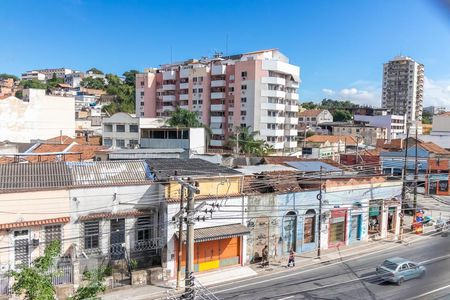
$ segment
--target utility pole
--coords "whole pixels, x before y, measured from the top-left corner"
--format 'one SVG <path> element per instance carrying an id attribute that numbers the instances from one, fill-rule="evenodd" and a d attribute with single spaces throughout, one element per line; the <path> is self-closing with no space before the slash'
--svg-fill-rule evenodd
<path id="1" fill-rule="evenodd" d="M 403 203 L 405 202 L 406 194 L 406 172 L 407 168 L 408 148 L 409 130 L 410 128 L 407 122 L 407 131 L 405 145 L 404 163 L 402 175 L 402 187 L 401 206 L 400 228 L 400 233 L 399 240 L 402 241 L 403 235 L 403 228 L 404 218 Z"/>
<path id="2" fill-rule="evenodd" d="M 183 226 L 183 220 L 184 218 L 183 213 L 181 213 L 179 217 L 179 228 L 178 255 L 177 276 L 176 288 L 178 289 L 180 288 L 181 276 L 181 268 L 182 252 L 183 242 L 182 238 Z M 185 186 L 181 185 L 180 198 L 180 212 L 184 211 L 184 187 Z"/>
<path id="3" fill-rule="evenodd" d="M 415 130 L 415 164 L 414 183 L 414 189 L 413 208 L 413 223 L 416 217 L 417 207 L 417 196 L 418 176 L 418 121 L 416 121 Z"/>
<path id="4" fill-rule="evenodd" d="M 318 233 L 318 241 L 317 254 L 317 258 L 320 259 L 321 253 L 321 237 L 322 217 L 322 172 L 323 168 L 324 167 L 320 166 L 320 182 L 319 193 L 317 196 L 317 200 L 319 200 L 319 206 Z"/>
<path id="5" fill-rule="evenodd" d="M 359 147 L 359 136 L 356 136 L 356 165 L 358 165 L 358 161 Z"/>

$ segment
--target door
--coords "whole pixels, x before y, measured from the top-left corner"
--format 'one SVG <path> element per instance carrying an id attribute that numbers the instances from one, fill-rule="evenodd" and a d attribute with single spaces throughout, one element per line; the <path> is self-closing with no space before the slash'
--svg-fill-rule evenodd
<path id="1" fill-rule="evenodd" d="M 405 263 L 401 265 L 400 269 L 400 273 L 401 275 L 404 279 L 405 280 L 411 279 L 413 275 L 412 272 L 412 271 L 409 267 L 407 263 Z"/>
<path id="2" fill-rule="evenodd" d="M 351 226 L 350 230 L 349 237 L 351 241 L 355 241 L 358 240 L 358 221 L 359 215 L 353 215 L 351 219 Z"/>
<path id="3" fill-rule="evenodd" d="M 125 242 L 125 219 L 115 219 L 110 221 L 110 249 L 111 259 L 114 260 L 123 259 L 124 257 L 124 253 L 125 249 L 123 245 Z"/>
<path id="4" fill-rule="evenodd" d="M 291 249 L 296 252 L 297 231 L 297 217 L 296 213 L 291 211 L 286 214 L 284 220 L 284 238 L 286 242 L 286 246 L 285 251 L 288 254 Z"/>

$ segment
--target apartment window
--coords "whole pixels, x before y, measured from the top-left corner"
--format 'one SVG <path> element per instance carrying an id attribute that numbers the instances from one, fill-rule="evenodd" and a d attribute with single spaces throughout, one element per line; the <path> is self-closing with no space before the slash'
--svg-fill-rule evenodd
<path id="1" fill-rule="evenodd" d="M 234 87 L 229 87 L 229 91 L 232 92 L 234 92 Z"/>
<path id="2" fill-rule="evenodd" d="M 246 97 L 242 97 L 244 98 L 241 98 L 241 103 L 246 103 L 247 102 L 247 98 Z"/>
<path id="3" fill-rule="evenodd" d="M 193 91 L 193 93 L 197 93 L 197 89 L 194 88 Z"/>
<path id="4" fill-rule="evenodd" d="M 144 91 L 141 91 L 140 94 L 142 98 L 144 95 Z"/>
<path id="5" fill-rule="evenodd" d="M 103 141 L 103 145 L 107 147 L 111 147 L 112 145 L 112 139 L 108 138 L 105 138 Z"/>
<path id="6" fill-rule="evenodd" d="M 201 82 L 203 81 L 203 77 L 201 75 L 199 78 L 198 76 L 198 81 Z"/>
<path id="7" fill-rule="evenodd" d="M 196 105 L 197 104 L 197 100 L 193 100 L 193 104 Z"/>
<path id="8" fill-rule="evenodd" d="M 197 82 L 197 77 L 193 77 L 193 82 Z"/>
<path id="9" fill-rule="evenodd" d="M 141 117 L 144 117 L 144 112 L 142 112 L 140 113 Z"/>
<path id="10" fill-rule="evenodd" d="M 234 75 L 230 75 L 229 77 L 230 81 L 234 81 L 235 80 L 235 76 Z"/>
<path id="11" fill-rule="evenodd" d="M 116 142 L 116 147 L 124 148 L 125 146 L 125 140 L 121 139 L 117 139 Z"/>
<path id="12" fill-rule="evenodd" d="M 145 217 L 139 217 L 137 220 L 137 241 L 146 241 L 152 239 L 154 236 L 154 227 L 153 216 L 147 216 Z"/>
<path id="13" fill-rule="evenodd" d="M 199 105 L 203 103 L 203 101 L 202 100 L 198 100 L 198 103 Z"/>
<path id="14" fill-rule="evenodd" d="M 248 89 L 247 88 L 247 85 L 241 85 L 241 89 L 244 90 Z"/>
<path id="15" fill-rule="evenodd" d="M 299 121 L 304 121 L 304 118 L 303 117 L 299 117 Z"/>
<path id="16" fill-rule="evenodd" d="M 240 112 L 241 116 L 245 116 L 246 115 L 246 111 L 242 111 Z"/>
<path id="17" fill-rule="evenodd" d="M 100 230 L 99 221 L 90 221 L 84 223 L 84 249 L 87 250 L 95 250 L 99 248 L 99 236 Z"/>
<path id="18" fill-rule="evenodd" d="M 312 117 L 311 120 L 312 121 L 316 121 L 316 117 Z"/>
<path id="19" fill-rule="evenodd" d="M 140 105 L 143 106 L 144 106 L 144 102 L 140 102 Z"/>
<path id="20" fill-rule="evenodd" d="M 245 123 L 241 123 L 240 126 L 242 128 L 246 128 L 247 127 Z"/>
<path id="21" fill-rule="evenodd" d="M 244 78 L 245 77 L 247 77 L 247 73 L 248 72 L 245 71 L 241 72 L 241 76 Z"/>
<path id="22" fill-rule="evenodd" d="M 138 130 L 138 125 L 130 125 L 129 127 L 129 131 L 132 132 L 136 132 L 137 134 Z"/>
<path id="23" fill-rule="evenodd" d="M 203 92 L 203 88 L 199 88 L 198 91 L 198 93 L 202 93 Z"/>
<path id="24" fill-rule="evenodd" d="M 108 124 L 104 124 L 104 132 L 112 132 L 112 125 Z"/>
<path id="25" fill-rule="evenodd" d="M 54 241 L 61 241 L 62 239 L 62 226 L 60 225 L 51 225 L 49 226 L 45 226 L 44 229 L 45 242 L 46 244 L 47 245 Z"/>
<path id="26" fill-rule="evenodd" d="M 116 132 L 125 132 L 125 125 L 116 125 Z"/>
<path id="27" fill-rule="evenodd" d="M 234 114 L 234 112 L 233 111 L 229 111 L 228 114 L 228 116 L 233 116 Z"/>

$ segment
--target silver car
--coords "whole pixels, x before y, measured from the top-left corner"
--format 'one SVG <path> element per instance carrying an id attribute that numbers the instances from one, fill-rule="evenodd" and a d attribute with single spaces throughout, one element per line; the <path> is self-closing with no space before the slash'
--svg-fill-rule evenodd
<path id="1" fill-rule="evenodd" d="M 387 281 L 395 283 L 398 285 L 400 285 L 407 280 L 424 276 L 426 271 L 426 268 L 414 262 L 398 257 L 393 257 L 385 260 L 381 265 L 376 268 L 377 275 L 384 281 Z"/>

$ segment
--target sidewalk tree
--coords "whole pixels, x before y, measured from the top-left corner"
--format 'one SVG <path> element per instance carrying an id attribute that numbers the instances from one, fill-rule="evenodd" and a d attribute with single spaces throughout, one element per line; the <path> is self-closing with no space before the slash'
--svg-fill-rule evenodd
<path id="1" fill-rule="evenodd" d="M 52 283 L 52 273 L 49 271 L 54 264 L 56 257 L 60 254 L 61 246 L 59 241 L 54 241 L 47 246 L 44 252 L 44 255 L 34 260 L 30 266 L 22 266 L 19 271 L 14 270 L 9 273 L 14 279 L 14 283 L 12 288 L 14 293 L 19 296 L 23 296 L 27 300 L 51 300 L 55 299 L 55 290 Z"/>
<path id="2" fill-rule="evenodd" d="M 68 299 L 71 300 L 82 300 L 86 299 L 95 300 L 100 299 L 97 294 L 104 292 L 106 289 L 104 282 L 105 275 L 106 277 L 107 268 L 102 267 L 96 270 L 84 272 L 83 277 L 85 284 L 79 287 L 73 296 Z"/>

